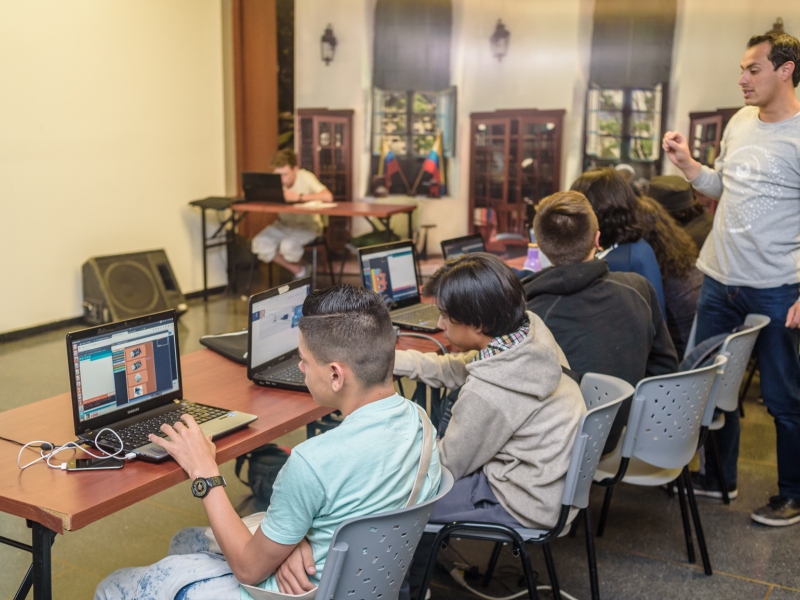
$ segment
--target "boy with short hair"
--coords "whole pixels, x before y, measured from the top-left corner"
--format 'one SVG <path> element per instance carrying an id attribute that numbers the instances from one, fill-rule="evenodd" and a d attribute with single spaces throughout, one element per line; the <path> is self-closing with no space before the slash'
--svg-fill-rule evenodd
<path id="1" fill-rule="evenodd" d="M 152 566 L 119 570 L 98 585 L 95 598 L 165 598 L 230 600 L 250 597 L 239 582 L 292 593 L 300 592 L 274 574 L 301 541 L 312 558 L 308 569 L 317 584 L 335 528 L 349 518 L 401 509 L 410 495 L 419 465 L 422 446 L 420 414 L 413 404 L 395 393 L 392 376 L 396 338 L 386 306 L 375 292 L 350 286 L 339 286 L 310 294 L 304 303 L 300 323 L 300 366 L 311 394 L 318 403 L 341 411 L 345 418 L 339 427 L 296 446 L 276 480 L 270 506 L 259 528 L 252 535 L 236 513 L 221 487 L 211 487 L 202 499 L 212 529 L 224 556 L 209 553 L 203 527 L 180 531 L 173 539 L 168 557 Z M 151 435 L 151 441 L 165 447 L 192 479 L 219 477 L 213 442 L 205 438 L 191 416 L 174 426 L 162 426 L 170 441 Z M 424 502 L 438 492 L 441 470 L 435 444 L 425 481 L 417 502 Z M 304 589 L 314 588 L 305 580 Z"/>
<path id="2" fill-rule="evenodd" d="M 313 214 L 279 213 L 277 221 L 260 232 L 252 239 L 251 250 L 263 262 L 275 262 L 292 272 L 295 280 L 308 275 L 308 269 L 302 262 L 305 246 L 321 234 L 323 229 L 321 218 Z M 271 164 L 274 173 L 280 174 L 286 203 L 294 203 L 312 201 L 333 202 L 333 196 L 326 186 L 320 182 L 314 174 L 298 167 L 296 153 L 290 149 L 283 149 L 272 158 Z"/>

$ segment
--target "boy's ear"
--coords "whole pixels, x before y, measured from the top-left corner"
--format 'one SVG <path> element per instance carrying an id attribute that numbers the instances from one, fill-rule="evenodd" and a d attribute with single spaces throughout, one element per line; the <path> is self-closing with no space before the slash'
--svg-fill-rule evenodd
<path id="1" fill-rule="evenodd" d="M 338 362 L 333 362 L 328 365 L 331 387 L 332 391 L 339 392 L 343 388 L 347 373 L 343 364 Z"/>

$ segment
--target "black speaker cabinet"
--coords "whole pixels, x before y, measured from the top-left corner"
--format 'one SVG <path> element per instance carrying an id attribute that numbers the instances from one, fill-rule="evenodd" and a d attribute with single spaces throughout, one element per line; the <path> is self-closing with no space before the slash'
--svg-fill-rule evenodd
<path id="1" fill-rule="evenodd" d="M 87 323 L 95 325 L 131 318 L 174 308 L 180 313 L 186 312 L 185 298 L 181 292 L 165 252 L 161 249 L 137 253 L 90 258 L 82 267 L 84 317 Z"/>

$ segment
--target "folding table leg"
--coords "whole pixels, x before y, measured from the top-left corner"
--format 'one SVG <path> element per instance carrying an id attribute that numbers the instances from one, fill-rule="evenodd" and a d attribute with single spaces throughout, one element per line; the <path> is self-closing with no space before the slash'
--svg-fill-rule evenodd
<path id="1" fill-rule="evenodd" d="M 56 533 L 41 524 L 34 522 L 32 528 L 33 564 L 32 563 L 34 600 L 52 600 L 52 580 L 51 547 L 54 542 Z"/>

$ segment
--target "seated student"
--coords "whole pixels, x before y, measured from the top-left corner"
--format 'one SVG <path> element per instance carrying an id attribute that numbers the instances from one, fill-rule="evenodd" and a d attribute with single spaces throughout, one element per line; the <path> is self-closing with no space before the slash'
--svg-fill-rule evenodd
<path id="1" fill-rule="evenodd" d="M 173 539 L 168 557 L 149 567 L 129 568 L 113 572 L 98 587 L 95 598 L 165 598 L 230 600 L 250 597 L 239 582 L 280 590 L 274 572 L 302 540 L 311 551 L 315 573 L 321 574 L 333 532 L 340 523 L 353 517 L 401 509 L 410 495 L 419 465 L 422 446 L 420 415 L 414 405 L 394 392 L 392 373 L 396 338 L 387 308 L 377 293 L 349 286 L 339 286 L 310 294 L 304 303 L 300 323 L 300 366 L 312 395 L 319 404 L 340 410 L 345 418 L 339 427 L 296 446 L 277 477 L 269 509 L 255 534 L 251 534 L 220 487 L 212 487 L 202 500 L 213 532 L 225 556 L 209 553 L 203 527 L 180 531 Z M 161 427 L 171 442 L 152 435 L 150 440 L 166 449 L 192 479 L 219 476 L 214 444 L 205 438 L 191 417 L 183 416 L 184 423 Z M 418 502 L 432 498 L 439 489 L 441 469 L 435 444 L 427 474 Z"/>
<path id="2" fill-rule="evenodd" d="M 579 177 L 573 184 L 571 189 L 582 193 L 589 201 L 598 221 L 601 234 L 599 243 L 603 250 L 598 256 L 606 260 L 610 271 L 638 273 L 647 279 L 655 289 L 662 314 L 666 316 L 666 311 L 661 274 L 654 252 L 650 246 L 642 237 L 642 231 L 638 221 L 638 204 L 635 194 L 619 173 L 612 168 L 603 168 L 588 171 Z"/>
<path id="3" fill-rule="evenodd" d="M 683 357 L 691 332 L 704 275 L 695 265 L 698 257 L 698 249 L 686 230 L 681 228 L 662 205 L 650 197 L 643 196 L 639 199 L 640 215 L 640 223 L 643 229 L 643 236 L 654 250 L 662 275 L 666 307 L 666 322 L 678 356 Z"/>
<path id="4" fill-rule="evenodd" d="M 452 473 L 456 480 L 453 490 L 435 505 L 430 521 L 439 522 L 458 520 L 497 522 L 516 527 L 550 528 L 556 524 L 574 437 L 585 406 L 578 384 L 561 370 L 569 365 L 552 334 L 537 315 L 525 311 L 524 290 L 519 280 L 501 260 L 487 253 L 473 253 L 452 260 L 439 269 L 424 286 L 423 293 L 434 298 L 441 312 L 439 323 L 445 337 L 462 353 L 441 355 L 410 350 L 396 352 L 394 375 L 408 377 L 436 387 L 461 388 L 446 433 L 440 442 L 441 461 Z M 421 580 L 431 539 L 424 539 L 415 555 L 410 574 L 412 588 Z M 399 598 L 408 597 L 406 587 Z"/>
<path id="5" fill-rule="evenodd" d="M 680 176 L 669 175 L 653 177 L 650 183 L 647 195 L 660 203 L 669 213 L 672 217 L 689 235 L 696 244 L 698 251 L 701 249 L 713 226 L 713 216 L 702 205 L 697 202 L 692 185 Z"/>
<path id="6" fill-rule="evenodd" d="M 540 201 L 534 223 L 534 231 L 541 250 L 555 266 L 542 271 L 523 281 L 529 309 L 541 317 L 564 352 L 572 369 L 582 376 L 589 371 L 620 378 L 635 386 L 643 377 L 673 373 L 679 368 L 676 353 L 663 319 L 653 286 L 643 277 L 635 273 L 611 272 L 606 261 L 594 259 L 602 232 L 598 230 L 598 221 L 587 199 L 579 191 L 558 192 Z M 606 444 L 606 453 L 614 449 L 628 417 L 630 400 L 621 406 Z"/>
<path id="7" fill-rule="evenodd" d="M 275 262 L 291 272 L 296 280 L 308 275 L 308 268 L 302 261 L 305 246 L 321 234 L 323 228 L 321 219 L 318 215 L 289 213 L 279 213 L 277 221 L 264 229 L 253 238 L 251 246 L 252 252 L 263 262 Z M 274 173 L 280 174 L 284 190 L 284 198 L 289 203 L 313 201 L 333 202 L 332 193 L 311 172 L 297 167 L 297 157 L 292 149 L 284 149 L 277 153 L 270 162 Z"/>

